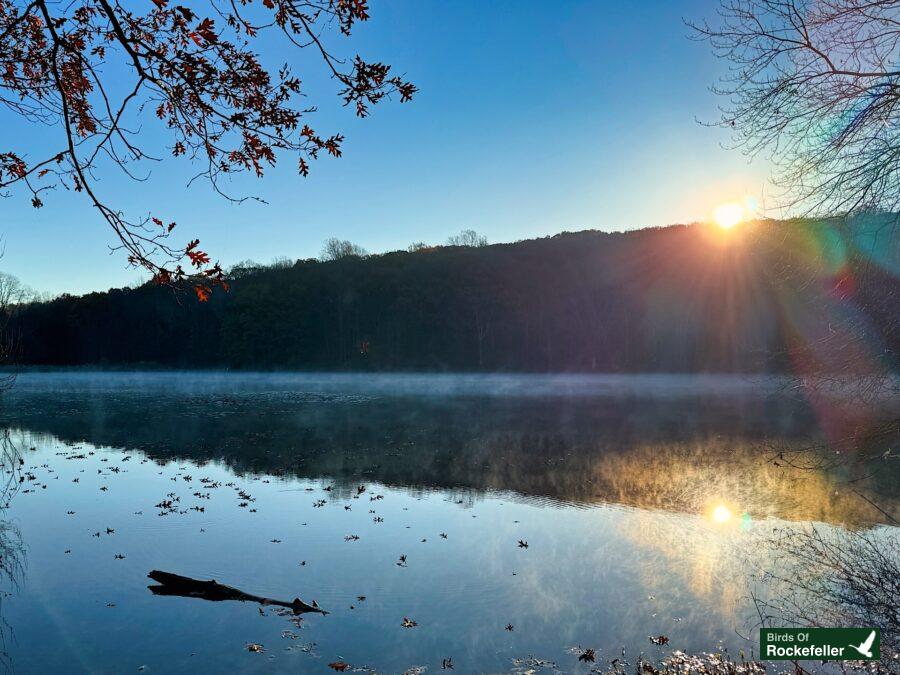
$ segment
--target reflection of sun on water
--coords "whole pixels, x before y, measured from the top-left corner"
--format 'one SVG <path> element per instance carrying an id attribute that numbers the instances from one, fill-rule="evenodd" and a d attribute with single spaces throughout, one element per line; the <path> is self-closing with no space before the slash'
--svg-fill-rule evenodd
<path id="1" fill-rule="evenodd" d="M 805 527 L 804 520 L 824 521 L 828 530 L 847 524 L 866 528 L 884 516 L 850 492 L 839 488 L 838 477 L 824 470 L 811 471 L 804 481 L 789 480 L 780 468 L 760 456 L 756 442 L 708 441 L 704 442 L 639 444 L 625 453 L 606 453 L 592 459 L 588 470 L 597 502 L 621 505 L 623 515 L 615 529 L 621 538 L 637 547 L 632 564 L 646 592 L 653 595 L 659 612 L 682 616 L 693 607 L 733 626 L 744 626 L 753 619 L 746 601 L 749 589 L 756 588 L 758 570 L 775 570 L 783 557 L 771 548 L 774 534 Z M 675 587 L 690 593 L 693 597 L 674 592 Z"/>
<path id="2" fill-rule="evenodd" d="M 759 544 L 760 532 L 748 532 L 712 521 L 713 507 L 704 511 L 702 518 L 694 514 L 636 510 L 626 511 L 618 528 L 624 538 L 636 545 L 645 553 L 634 557 L 633 563 L 644 589 L 655 598 L 654 611 L 659 611 L 661 616 L 682 616 L 695 610 L 689 608 L 704 606 L 703 611 L 730 625 L 741 625 L 743 600 L 747 593 L 748 573 L 745 553 L 753 550 L 755 563 L 760 563 L 763 549 Z M 732 516 L 733 523 L 738 516 Z"/>
<path id="3" fill-rule="evenodd" d="M 727 523 L 733 516 L 732 512 L 725 504 L 717 504 L 712 511 L 711 516 L 713 521 L 717 523 Z"/>

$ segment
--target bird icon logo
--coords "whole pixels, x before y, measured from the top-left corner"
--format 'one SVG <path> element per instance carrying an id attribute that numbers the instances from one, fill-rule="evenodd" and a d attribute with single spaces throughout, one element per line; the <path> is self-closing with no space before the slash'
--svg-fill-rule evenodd
<path id="1" fill-rule="evenodd" d="M 871 648 L 876 637 L 876 631 L 872 630 L 866 640 L 857 646 L 852 644 L 849 646 L 858 652 L 863 656 L 870 659 L 872 656 Z"/>

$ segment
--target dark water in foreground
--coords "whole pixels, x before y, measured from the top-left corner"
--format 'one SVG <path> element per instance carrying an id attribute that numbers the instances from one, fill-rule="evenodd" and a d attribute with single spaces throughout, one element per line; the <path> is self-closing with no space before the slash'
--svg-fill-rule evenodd
<path id="1" fill-rule="evenodd" d="M 873 410 L 847 411 L 826 400 L 813 402 L 781 382 L 718 377 L 611 377 L 357 376 L 81 373 L 23 375 L 2 404 L 0 422 L 24 457 L 24 479 L 3 515 L 7 567 L 15 570 L 0 609 L 10 666 L 16 672 L 329 672 L 328 663 L 341 660 L 373 672 L 440 671 L 442 659 L 451 658 L 457 672 L 587 672 L 574 647 L 596 648 L 599 661 L 657 651 L 647 636 L 669 636 L 669 649 L 751 651 L 752 612 L 746 597 L 754 573 L 768 564 L 763 541 L 773 528 L 813 520 L 848 529 L 881 527 L 886 517 L 854 493 L 865 489 L 890 509 L 898 504 L 896 476 L 849 476 L 845 467 L 798 472 L 769 461 L 781 450 L 837 438 L 843 426 L 858 428 Z M 218 581 L 257 595 L 286 600 L 299 596 L 330 611 L 296 620 L 255 604 L 153 595 L 146 575 L 152 568 Z M 719 523 L 710 514 L 724 506 L 732 516 Z M 247 651 L 248 642 L 263 645 L 263 652 Z"/>

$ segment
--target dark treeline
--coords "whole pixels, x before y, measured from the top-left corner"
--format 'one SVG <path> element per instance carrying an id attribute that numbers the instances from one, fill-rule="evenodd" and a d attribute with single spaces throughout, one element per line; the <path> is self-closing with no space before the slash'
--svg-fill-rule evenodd
<path id="1" fill-rule="evenodd" d="M 781 372 L 803 367 L 845 369 L 850 342 L 854 368 L 896 368 L 897 244 L 893 229 L 877 218 L 849 226 L 823 221 L 770 222 L 741 226 L 730 232 L 704 225 L 678 226 L 621 233 L 583 232 L 492 246 L 447 246 L 369 256 L 350 254 L 331 261 L 305 260 L 266 266 L 242 265 L 231 270 L 231 291 L 214 293 L 208 302 L 152 285 L 31 304 L 18 309 L 12 325 L 21 337 L 23 363 L 60 366 L 83 365 L 154 364 L 166 367 L 357 369 L 625 372 L 647 371 Z"/>

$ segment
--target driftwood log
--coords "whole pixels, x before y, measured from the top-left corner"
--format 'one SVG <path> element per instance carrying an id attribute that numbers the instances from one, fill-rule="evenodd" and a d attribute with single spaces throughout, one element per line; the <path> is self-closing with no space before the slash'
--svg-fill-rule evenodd
<path id="1" fill-rule="evenodd" d="M 267 598 L 250 594 L 235 588 L 221 584 L 214 580 L 199 580 L 163 571 L 153 570 L 147 576 L 158 584 L 148 586 L 152 593 L 159 595 L 177 596 L 198 598 L 213 601 L 222 601 L 229 600 L 254 602 L 263 605 L 271 605 L 289 608 L 298 614 L 312 612 L 327 614 L 324 610 L 320 609 L 315 602 L 310 605 L 297 598 L 289 602 Z"/>

